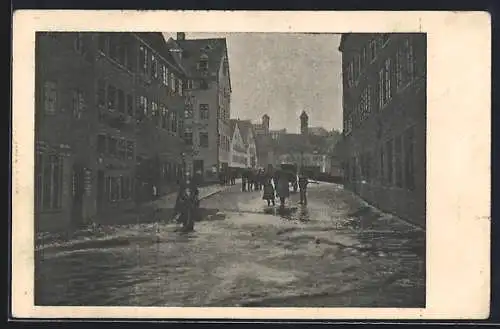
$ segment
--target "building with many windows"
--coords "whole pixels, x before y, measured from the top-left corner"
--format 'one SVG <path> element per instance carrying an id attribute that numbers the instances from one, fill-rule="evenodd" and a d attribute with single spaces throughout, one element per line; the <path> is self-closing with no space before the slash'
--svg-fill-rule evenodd
<path id="1" fill-rule="evenodd" d="M 178 135 L 182 128 L 183 103 L 181 87 L 185 76 L 166 50 L 165 41 L 161 33 L 86 33 L 52 32 L 36 34 L 35 95 L 35 136 L 37 145 L 35 167 L 35 214 L 39 230 L 62 228 L 73 225 L 79 225 L 97 216 L 133 205 L 134 199 L 151 197 L 151 184 L 157 184 L 159 189 L 175 182 L 175 174 L 180 166 L 184 140 Z"/>
<path id="2" fill-rule="evenodd" d="M 184 135 L 186 143 L 190 146 L 189 157 L 189 164 L 190 170 L 201 173 L 204 180 L 215 180 L 219 178 L 219 172 L 227 170 L 230 160 L 230 142 L 231 138 L 230 113 L 231 85 L 226 40 L 225 38 L 206 39 L 185 39 L 185 33 L 179 32 L 175 40 L 170 38 L 168 42 L 169 47 L 179 65 L 185 69 L 188 77 L 185 86 L 186 105 L 184 119 Z"/>
<path id="3" fill-rule="evenodd" d="M 342 53 L 343 101 L 343 137 L 339 146 L 343 161 L 345 186 L 381 209 L 425 225 L 426 169 L 426 35 L 417 33 L 373 34 L 354 33 L 342 35 L 339 49 Z"/>

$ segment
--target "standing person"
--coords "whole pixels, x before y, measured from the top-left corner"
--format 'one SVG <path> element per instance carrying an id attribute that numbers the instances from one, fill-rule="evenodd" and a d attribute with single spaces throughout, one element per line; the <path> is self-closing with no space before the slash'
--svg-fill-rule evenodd
<path id="1" fill-rule="evenodd" d="M 299 180 L 300 198 L 300 203 L 306 205 L 307 205 L 307 186 L 309 182 L 307 177 L 304 172 L 301 172 L 299 176 Z"/>
<path id="2" fill-rule="evenodd" d="M 186 178 L 181 184 L 179 192 L 177 198 L 174 210 L 174 216 L 179 214 L 178 222 L 182 223 L 184 232 L 189 232 L 194 230 L 194 223 L 199 215 L 199 192 L 198 187 L 195 180 L 191 179 L 189 173 L 187 173 Z"/>
<path id="3" fill-rule="evenodd" d="M 263 189 L 263 200 L 267 200 L 267 205 L 270 206 L 272 202 L 273 207 L 275 204 L 275 191 L 274 187 L 272 183 L 272 178 L 268 175 L 265 180 L 264 186 Z"/>
<path id="4" fill-rule="evenodd" d="M 277 193 L 280 199 L 280 204 L 281 208 L 284 208 L 286 199 L 290 196 L 289 183 L 288 178 L 285 172 L 281 171 L 280 171 L 278 175 Z"/>
<path id="5" fill-rule="evenodd" d="M 248 177 L 247 172 L 246 170 L 242 172 L 242 191 L 245 192 L 246 190 L 246 186 L 248 181 Z"/>

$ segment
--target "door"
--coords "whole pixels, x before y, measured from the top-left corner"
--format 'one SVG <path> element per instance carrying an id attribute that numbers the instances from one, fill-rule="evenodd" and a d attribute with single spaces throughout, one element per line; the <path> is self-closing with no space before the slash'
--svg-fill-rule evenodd
<path id="1" fill-rule="evenodd" d="M 73 185 L 73 189 L 72 212 L 72 224 L 78 224 L 82 223 L 83 198 L 84 194 L 84 171 L 82 166 L 76 165 L 73 168 L 73 175 L 72 179 Z"/>
<path id="2" fill-rule="evenodd" d="M 193 163 L 193 169 L 194 173 L 201 172 L 201 176 L 204 177 L 204 164 L 203 160 L 194 160 Z"/>

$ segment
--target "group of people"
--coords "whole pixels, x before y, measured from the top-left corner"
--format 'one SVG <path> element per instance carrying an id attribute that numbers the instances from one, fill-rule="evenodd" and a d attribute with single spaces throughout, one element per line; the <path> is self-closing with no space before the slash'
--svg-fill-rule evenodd
<path id="1" fill-rule="evenodd" d="M 279 197 L 280 203 L 280 208 L 285 206 L 286 199 L 290 197 L 290 183 L 294 183 L 290 179 L 290 175 L 284 171 L 278 170 L 272 175 L 268 174 L 263 176 L 265 177 L 263 188 L 263 200 L 266 200 L 268 206 L 275 205 L 275 199 Z M 307 176 L 302 173 L 299 176 L 300 200 L 300 204 L 307 204 L 307 186 L 309 182 Z"/>

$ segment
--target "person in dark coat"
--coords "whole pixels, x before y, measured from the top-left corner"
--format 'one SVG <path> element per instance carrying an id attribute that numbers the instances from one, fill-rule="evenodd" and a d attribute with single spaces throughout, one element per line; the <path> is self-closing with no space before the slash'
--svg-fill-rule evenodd
<path id="1" fill-rule="evenodd" d="M 192 179 L 188 173 L 186 178 L 181 184 L 177 198 L 174 210 L 174 216 L 179 215 L 178 220 L 179 223 L 182 223 L 184 232 L 189 232 L 194 230 L 194 222 L 198 220 L 199 212 L 199 190 L 196 181 Z"/>
<path id="2" fill-rule="evenodd" d="M 300 192 L 300 203 L 306 205 L 307 205 L 307 186 L 309 182 L 307 176 L 304 174 L 306 173 L 301 172 L 299 176 L 299 183 L 298 181 Z"/>
<path id="3" fill-rule="evenodd" d="M 280 205 L 283 209 L 285 205 L 285 201 L 290 195 L 289 185 L 289 181 L 286 172 L 282 171 L 278 174 L 278 183 L 276 187 L 276 191 L 280 200 Z"/>
<path id="4" fill-rule="evenodd" d="M 267 200 L 267 205 L 270 206 L 272 202 L 273 207 L 275 204 L 275 191 L 274 187 L 272 183 L 272 177 L 268 176 L 265 181 L 263 189 L 263 200 Z"/>

